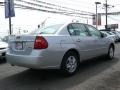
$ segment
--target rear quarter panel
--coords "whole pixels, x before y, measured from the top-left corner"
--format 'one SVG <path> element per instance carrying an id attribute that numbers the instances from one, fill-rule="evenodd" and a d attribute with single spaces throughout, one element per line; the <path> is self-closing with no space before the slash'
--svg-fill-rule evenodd
<path id="1" fill-rule="evenodd" d="M 71 35 L 56 35 L 54 36 L 44 36 L 45 38 L 48 42 L 48 47 L 45 52 L 44 54 L 43 52 L 43 56 L 48 57 L 46 58 L 50 60 L 46 63 L 48 63 L 52 66 L 56 66 L 56 65 L 60 67 L 62 60 L 62 59 L 64 55 L 69 49 L 76 48 L 77 50 L 77 45 L 76 47 L 73 41 L 70 36 Z"/>

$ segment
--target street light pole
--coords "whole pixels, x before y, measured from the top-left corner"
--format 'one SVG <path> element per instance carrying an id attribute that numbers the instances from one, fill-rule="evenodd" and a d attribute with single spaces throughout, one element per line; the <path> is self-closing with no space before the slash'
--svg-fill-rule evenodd
<path id="1" fill-rule="evenodd" d="M 98 28 L 98 17 L 97 6 L 97 5 L 102 3 L 99 2 L 95 2 L 96 6 L 96 28 Z"/>

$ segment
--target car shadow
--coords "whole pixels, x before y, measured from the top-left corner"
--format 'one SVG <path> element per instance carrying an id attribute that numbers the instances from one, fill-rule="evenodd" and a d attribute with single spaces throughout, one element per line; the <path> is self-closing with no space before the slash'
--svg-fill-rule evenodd
<path id="1" fill-rule="evenodd" d="M 80 67 L 79 72 L 74 75 L 70 77 L 66 77 L 58 70 L 34 70 L 28 69 L 24 71 L 11 76 L 5 78 L 1 80 L 0 81 L 0 90 L 64 90 L 69 88 L 74 87 L 78 85 L 95 76 L 96 76 L 102 72 L 116 64 L 119 60 L 118 58 L 114 58 L 113 60 L 106 60 L 105 58 L 101 57 L 99 58 L 97 58 L 90 61 L 86 61 L 81 64 Z"/>

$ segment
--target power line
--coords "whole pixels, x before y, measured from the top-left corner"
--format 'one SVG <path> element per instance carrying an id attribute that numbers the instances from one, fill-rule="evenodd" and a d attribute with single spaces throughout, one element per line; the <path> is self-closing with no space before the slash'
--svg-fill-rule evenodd
<path id="1" fill-rule="evenodd" d="M 68 0 L 65 0 L 63 1 L 63 0 L 57 0 L 57 2 L 56 2 L 58 4 L 58 1 L 59 1 L 59 4 L 61 3 L 62 4 L 62 3 L 65 3 L 64 5 L 66 4 L 68 6 L 70 5 L 70 6 L 75 6 L 76 7 L 76 6 L 80 6 L 85 8 L 88 8 L 90 6 L 84 2 L 84 3 L 78 0 L 78 1 L 75 0 L 73 1 L 73 0 L 69 0 L 69 1 Z M 92 7 L 94 7 L 93 5 Z M 56 0 L 55 0 L 56 1 Z"/>
<path id="2" fill-rule="evenodd" d="M 23 9 L 35 10 L 43 12 L 52 13 L 54 13 L 64 15 L 77 17 L 84 18 L 93 19 L 89 17 L 86 17 L 78 15 L 74 16 L 76 15 L 70 15 L 70 14 L 66 12 L 67 13 L 63 12 L 53 11 L 43 9 L 39 9 L 34 7 L 24 5 L 18 4 L 15 3 L 16 6 L 18 6 Z"/>
<path id="3" fill-rule="evenodd" d="M 37 2 L 37 3 L 41 3 L 49 5 L 54 6 L 65 9 L 69 10 L 68 9 L 70 10 L 77 11 L 85 13 L 93 14 L 95 13 L 84 11 L 75 9 L 67 7 L 62 7 L 64 6 L 57 5 L 50 3 L 45 2 L 38 0 L 31 0 Z"/>
<path id="4" fill-rule="evenodd" d="M 70 16 L 78 17 L 82 18 L 93 19 L 91 17 L 80 16 L 83 15 L 88 15 L 89 16 L 89 14 L 88 14 L 83 13 L 72 11 L 76 9 L 72 9 L 70 8 L 71 11 L 63 9 L 64 8 L 68 9 L 65 7 L 63 7 L 52 4 L 50 5 L 53 5 L 57 7 L 62 7 L 60 8 L 56 8 L 48 6 L 46 6 L 42 5 L 29 2 L 22 0 L 15 0 L 23 3 L 24 1 L 24 4 L 29 4 L 27 5 L 26 5 L 15 3 L 15 8 L 27 9 L 31 10 L 35 10 L 49 13 L 53 13 L 65 15 Z M 32 6 L 36 6 L 40 8 L 38 8 L 32 7 Z M 51 3 L 46 3 L 49 4 Z M 80 10 L 75 10 L 78 11 Z M 32 0 L 34 1 L 36 0 Z M 4 6 L 3 4 L 2 6 Z M 42 6 L 42 10 L 41 8 Z M 31 6 L 28 6 L 29 5 Z M 44 8 L 44 9 L 43 10 L 43 8 Z M 62 9 L 61 10 L 61 8 L 62 8 Z M 48 11 L 48 9 L 49 9 L 49 10 Z"/>
<path id="5" fill-rule="evenodd" d="M 109 12 L 111 13 L 107 13 L 109 15 L 120 15 L 120 12 Z M 106 15 L 106 13 L 99 13 L 99 14 L 104 15 Z"/>
<path id="6" fill-rule="evenodd" d="M 86 2 L 83 2 L 79 0 L 64 0 L 64 3 L 66 1 L 74 3 L 76 2 L 79 3 L 86 4 Z M 61 0 L 59 0 L 59 1 L 60 1 Z"/>
<path id="7" fill-rule="evenodd" d="M 31 5 L 36 6 L 40 7 L 38 8 L 44 7 L 42 8 L 53 9 L 59 11 L 61 11 L 65 13 L 66 12 L 70 14 L 76 14 L 85 15 L 89 15 L 91 14 L 87 14 L 78 12 L 73 11 L 75 12 L 71 11 L 58 8 L 54 8 L 49 6 L 46 6 L 42 5 L 29 2 L 22 0 L 15 0 L 18 1 Z"/>

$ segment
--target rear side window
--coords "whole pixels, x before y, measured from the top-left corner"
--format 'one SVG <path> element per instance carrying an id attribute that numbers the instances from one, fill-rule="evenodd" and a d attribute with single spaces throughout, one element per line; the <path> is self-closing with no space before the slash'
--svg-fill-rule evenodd
<path id="1" fill-rule="evenodd" d="M 43 28 L 40 28 L 32 32 L 31 34 L 53 34 L 57 32 L 57 29 L 58 31 L 63 24 L 57 24 L 59 25 L 54 25 Z"/>
<path id="2" fill-rule="evenodd" d="M 89 35 L 84 25 L 83 24 L 75 23 L 73 24 L 69 24 L 68 27 L 67 27 L 70 34 L 70 35 L 75 36 L 88 36 Z"/>

